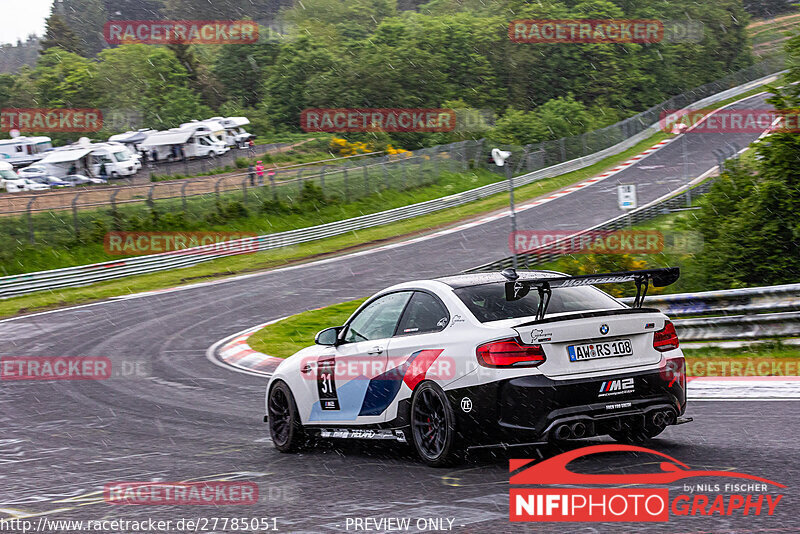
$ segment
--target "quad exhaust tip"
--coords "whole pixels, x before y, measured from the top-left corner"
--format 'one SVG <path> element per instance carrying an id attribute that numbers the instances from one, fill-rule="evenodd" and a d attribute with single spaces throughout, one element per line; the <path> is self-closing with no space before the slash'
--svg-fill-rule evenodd
<path id="1" fill-rule="evenodd" d="M 585 436 L 587 428 L 585 424 L 581 422 L 576 422 L 578 423 L 573 424 L 571 428 L 571 433 L 574 438 L 581 438 Z"/>
<path id="2" fill-rule="evenodd" d="M 670 410 L 656 411 L 652 416 L 652 422 L 655 426 L 660 427 L 665 427 L 675 423 L 675 414 Z"/>
<path id="3" fill-rule="evenodd" d="M 555 435 L 556 439 L 563 440 L 568 439 L 571 435 L 571 431 L 569 425 L 563 424 L 557 427 L 555 431 Z"/>

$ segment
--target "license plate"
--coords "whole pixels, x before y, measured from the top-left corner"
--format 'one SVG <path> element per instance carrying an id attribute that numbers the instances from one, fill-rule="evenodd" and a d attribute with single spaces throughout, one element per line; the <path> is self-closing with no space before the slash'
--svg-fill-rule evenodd
<path id="1" fill-rule="evenodd" d="M 567 347 L 569 358 L 571 362 L 610 357 L 614 357 L 629 356 L 633 354 L 632 349 L 632 344 L 630 339 L 620 339 L 611 341 L 573 345 Z"/>

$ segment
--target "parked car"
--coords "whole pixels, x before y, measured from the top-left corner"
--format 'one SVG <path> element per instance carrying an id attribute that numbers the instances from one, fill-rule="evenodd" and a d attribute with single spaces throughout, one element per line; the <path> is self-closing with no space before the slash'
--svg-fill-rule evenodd
<path id="1" fill-rule="evenodd" d="M 46 175 L 32 178 L 30 179 L 34 181 L 43 184 L 48 185 L 52 188 L 74 187 L 75 184 L 71 182 L 65 181 L 62 179 L 52 175 Z"/>
<path id="2" fill-rule="evenodd" d="M 33 180 L 25 178 L 21 178 L 16 180 L 2 180 L 2 184 L 6 191 L 10 193 L 28 191 L 41 191 L 50 189 L 49 185 L 33 181 Z"/>
<path id="3" fill-rule="evenodd" d="M 50 175 L 50 171 L 43 165 L 35 164 L 37 165 L 32 165 L 19 169 L 18 173 L 21 178 L 34 179 L 32 178 L 43 177 Z"/>
<path id="4" fill-rule="evenodd" d="M 74 185 L 82 185 L 103 184 L 107 184 L 108 181 L 100 178 L 88 177 L 84 175 L 77 174 L 74 174 L 63 177 L 61 180 L 72 183 Z"/>

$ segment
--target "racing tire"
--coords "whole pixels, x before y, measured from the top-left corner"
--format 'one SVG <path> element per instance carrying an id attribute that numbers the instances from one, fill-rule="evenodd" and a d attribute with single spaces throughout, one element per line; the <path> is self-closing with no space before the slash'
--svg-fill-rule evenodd
<path id="1" fill-rule="evenodd" d="M 283 382 L 277 382 L 270 391 L 268 403 L 268 422 L 270 433 L 274 446 L 279 452 L 286 453 L 295 452 L 301 449 L 305 443 L 305 433 L 301 423 L 298 410 L 289 386 Z"/>
<path id="2" fill-rule="evenodd" d="M 415 391 L 411 401 L 410 418 L 412 441 L 417 452 L 422 461 L 432 467 L 443 467 L 456 464 L 463 460 L 464 452 L 457 435 L 455 413 L 443 390 L 436 384 L 432 382 L 423 382 Z"/>

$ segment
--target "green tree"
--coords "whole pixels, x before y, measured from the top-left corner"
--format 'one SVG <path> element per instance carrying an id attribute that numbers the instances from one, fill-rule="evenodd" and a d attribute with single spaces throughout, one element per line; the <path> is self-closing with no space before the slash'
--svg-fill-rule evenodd
<path id="1" fill-rule="evenodd" d="M 41 56 L 36 66 L 30 73 L 29 78 L 32 85 L 31 89 L 37 102 L 44 107 L 95 107 L 99 93 L 96 82 L 97 72 L 97 66 L 95 62 L 57 47 L 46 50 Z"/>
<path id="2" fill-rule="evenodd" d="M 774 133 L 755 144 L 757 158 L 749 163 L 733 162 L 714 185 L 710 193 L 702 199 L 702 208 L 697 215 L 697 227 L 704 237 L 706 250 L 696 259 L 705 272 L 710 287 L 725 287 L 754 286 L 796 282 L 800 276 L 800 168 L 800 133 L 795 128 Z M 800 34 L 787 41 L 786 49 L 790 69 L 784 89 L 773 89 L 774 95 L 770 100 L 780 112 L 796 118 L 800 112 L 800 92 L 792 82 L 800 81 Z"/>
<path id="3" fill-rule="evenodd" d="M 85 54 L 78 37 L 67 24 L 63 17 L 57 14 L 53 13 L 47 18 L 45 35 L 41 43 L 41 52 L 54 47 L 58 47 L 66 51 L 81 55 Z"/>
<path id="4" fill-rule="evenodd" d="M 227 98 L 240 101 L 246 106 L 254 106 L 262 100 L 267 69 L 274 64 L 281 47 L 277 43 L 267 42 L 259 42 L 246 45 L 233 44 L 222 47 L 212 67 L 212 72 L 217 79 L 224 80 L 225 89 Z"/>
<path id="5" fill-rule="evenodd" d="M 61 15 L 65 18 L 66 22 L 75 34 L 79 37 L 81 46 L 86 53 L 93 56 L 105 48 L 107 44 L 103 36 L 103 29 L 108 17 L 102 0 L 64 0 Z"/>
<path id="6" fill-rule="evenodd" d="M 131 44 L 105 50 L 99 54 L 99 60 L 96 85 L 100 90 L 99 107 L 124 111 L 135 110 L 141 113 L 143 123 L 149 127 L 162 129 L 176 126 L 185 121 L 213 114 L 210 108 L 203 104 L 198 93 L 190 88 L 190 75 L 172 51 L 165 47 L 157 47 L 141 44 Z"/>

